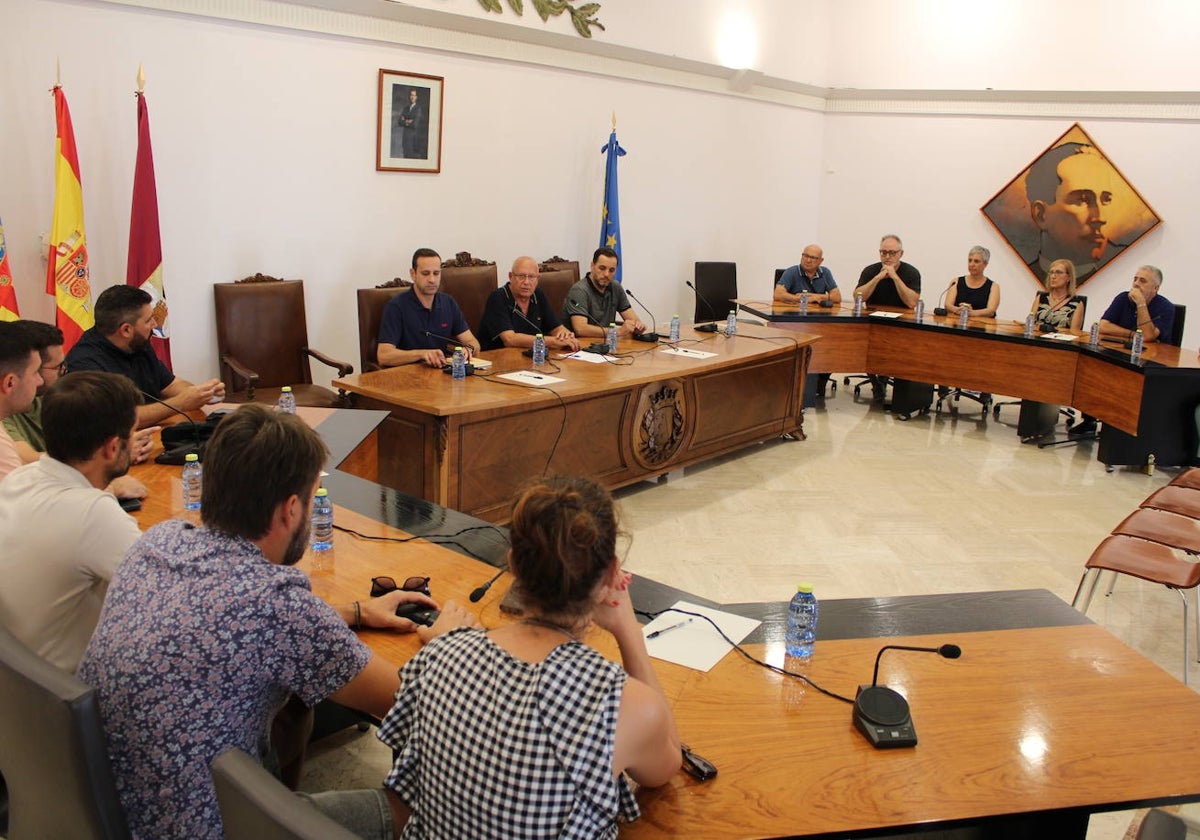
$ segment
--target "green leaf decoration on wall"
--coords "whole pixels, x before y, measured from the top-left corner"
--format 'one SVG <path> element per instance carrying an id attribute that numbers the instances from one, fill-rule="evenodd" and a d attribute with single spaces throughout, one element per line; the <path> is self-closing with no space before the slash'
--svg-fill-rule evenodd
<path id="1" fill-rule="evenodd" d="M 531 0 L 535 10 L 543 22 L 547 22 L 551 16 L 560 16 L 564 11 L 569 13 L 572 23 L 578 34 L 585 38 L 591 38 L 593 28 L 605 31 L 605 27 L 595 17 L 601 7 L 599 3 L 592 2 L 576 5 L 568 0 Z M 503 9 L 500 0 L 479 0 L 481 6 L 488 12 L 502 13 Z M 523 15 L 524 0 L 508 0 L 508 4 L 517 15 Z"/>

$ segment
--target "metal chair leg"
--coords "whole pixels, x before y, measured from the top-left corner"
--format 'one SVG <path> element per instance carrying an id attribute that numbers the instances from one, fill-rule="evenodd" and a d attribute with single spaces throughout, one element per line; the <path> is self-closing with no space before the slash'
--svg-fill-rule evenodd
<path id="1" fill-rule="evenodd" d="M 1188 653 L 1188 642 L 1189 630 L 1188 623 L 1189 601 L 1186 590 L 1177 590 L 1180 594 L 1183 605 L 1183 681 L 1186 686 L 1188 681 L 1190 661 Z"/>
<path id="2" fill-rule="evenodd" d="M 1083 613 L 1086 614 L 1093 598 L 1096 587 L 1099 580 L 1100 573 L 1100 569 L 1085 569 L 1072 602 L 1072 607 L 1078 609 Z M 1079 605 L 1081 596 L 1084 591 L 1086 581 L 1091 574 L 1091 581 L 1084 599 L 1082 609 Z"/>

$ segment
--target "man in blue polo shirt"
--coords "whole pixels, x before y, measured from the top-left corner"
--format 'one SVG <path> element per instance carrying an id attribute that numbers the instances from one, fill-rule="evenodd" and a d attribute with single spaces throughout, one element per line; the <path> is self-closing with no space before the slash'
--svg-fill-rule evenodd
<path id="1" fill-rule="evenodd" d="M 1141 329 L 1145 343 L 1156 342 L 1171 344 L 1175 308 L 1173 303 L 1158 293 L 1162 280 L 1162 271 L 1155 266 L 1143 265 L 1136 271 L 1130 291 L 1117 294 L 1102 317 L 1100 327 L 1102 335 L 1130 340 L 1137 329 Z"/>
<path id="2" fill-rule="evenodd" d="M 383 311 L 377 350 L 378 364 L 387 367 L 422 362 L 432 367 L 443 367 L 447 362 L 445 348 L 452 343 L 464 347 L 468 355 L 479 352 L 479 343 L 471 332 L 457 302 L 447 294 L 439 292 L 441 277 L 441 258 L 433 249 L 423 248 L 414 251 L 410 276 L 413 284 L 411 292 L 395 295 Z"/>
<path id="3" fill-rule="evenodd" d="M 800 263 L 786 269 L 777 281 L 774 291 L 774 301 L 795 304 L 799 302 L 801 291 L 810 292 L 809 299 L 811 303 L 818 303 L 828 300 L 833 307 L 841 304 L 841 293 L 830 270 L 823 265 L 823 250 L 817 244 L 810 244 L 803 249 Z"/>

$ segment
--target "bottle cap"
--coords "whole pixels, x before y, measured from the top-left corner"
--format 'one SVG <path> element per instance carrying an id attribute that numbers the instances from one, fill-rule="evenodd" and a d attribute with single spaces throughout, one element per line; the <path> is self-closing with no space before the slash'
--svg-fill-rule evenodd
<path id="1" fill-rule="evenodd" d="M 813 584 L 806 582 L 802 582 L 797 585 L 797 591 L 811 594 L 813 591 Z"/>
<path id="2" fill-rule="evenodd" d="M 534 337 L 539 338 L 544 338 L 543 334 L 541 333 L 539 333 Z"/>
<path id="3" fill-rule="evenodd" d="M 199 457 L 197 453 L 188 453 L 185 457 L 185 462 L 191 463 L 192 462 L 199 462 Z"/>
<path id="4" fill-rule="evenodd" d="M 328 490 L 323 487 L 316 489 L 315 496 L 318 497 L 328 497 Z"/>
<path id="5" fill-rule="evenodd" d="M 281 393 L 291 393 L 293 389 L 289 386 L 283 386 L 281 389 Z"/>

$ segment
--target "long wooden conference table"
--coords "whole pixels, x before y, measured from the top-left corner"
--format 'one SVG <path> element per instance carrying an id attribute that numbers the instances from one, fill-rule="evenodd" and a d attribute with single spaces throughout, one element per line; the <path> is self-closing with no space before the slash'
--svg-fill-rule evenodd
<path id="1" fill-rule="evenodd" d="M 961 645 L 963 657 L 951 662 L 926 653 L 895 651 L 885 654 L 879 680 L 907 696 L 920 742 L 915 748 L 875 751 L 852 728 L 850 707 L 728 653 L 708 674 L 661 662 L 655 663 L 685 742 L 718 766 L 718 777 L 702 784 L 681 773 L 662 788 L 638 792 L 643 818 L 620 832 L 629 838 L 864 837 L 977 825 L 986 837 L 1084 837 L 1090 812 L 1200 800 L 1200 697 L 1047 591 L 1024 591 L 822 601 L 818 643 L 806 674 L 827 688 L 852 697 L 857 685 L 869 682 L 876 652 L 882 644 Z M 465 603 L 470 591 L 493 576 L 507 541 L 504 530 L 348 474 L 359 443 L 385 416 L 382 412 L 301 410 L 334 450 L 325 482 L 336 502 L 336 523 L 367 536 L 408 540 L 400 543 L 369 541 L 338 531 L 332 552 L 300 561 L 319 595 L 336 604 L 367 597 L 371 576 L 429 575 L 434 598 Z M 133 470 L 152 490 L 138 521 L 144 526 L 181 513 L 179 468 L 144 465 Z M 745 645 L 752 654 L 781 665 L 784 603 L 723 605 L 723 609 L 764 620 Z M 659 611 L 681 597 L 704 606 L 720 606 L 636 576 L 631 594 L 639 610 Z M 364 629 L 362 639 L 397 665 L 414 654 L 417 637 Z M 491 627 L 514 619 L 498 608 L 509 579 L 503 577 L 477 606 L 482 624 Z M 615 659 L 615 646 L 603 631 L 592 631 L 587 640 Z M 455 551 L 434 543 L 459 542 Z"/>
<path id="2" fill-rule="evenodd" d="M 740 309 L 769 321 L 772 326 L 808 337 L 818 337 L 809 366 L 811 373 L 862 372 L 954 386 L 1076 408 L 1104 421 L 1096 457 L 1108 465 L 1144 465 L 1152 453 L 1158 465 L 1184 465 L 1198 454 L 1194 412 L 1200 401 L 1200 359 L 1196 351 L 1160 344 L 1148 344 L 1139 362 L 1120 343 L 1103 341 L 1098 349 L 1089 349 L 1086 333 L 1069 342 L 1045 338 L 1040 333 L 1028 340 L 1023 335 L 1023 324 L 1003 319 L 975 318 L 962 330 L 954 316 L 939 317 L 929 312 L 919 324 L 910 310 L 871 309 L 856 318 L 848 304 L 830 310 L 811 305 L 803 314 L 797 305 L 742 299 Z"/>
<path id="3" fill-rule="evenodd" d="M 389 417 L 373 442 L 375 469 L 369 455 L 358 474 L 393 488 L 490 521 L 503 521 L 514 490 L 528 477 L 545 473 L 586 475 L 613 489 L 790 433 L 802 434 L 802 390 L 812 339 L 777 330 L 745 325 L 736 337 L 687 330 L 678 347 L 712 357 L 673 355 L 668 345 L 622 341 L 614 362 L 597 364 L 551 356 L 551 363 L 533 372 L 530 359 L 514 348 L 483 353 L 493 367 L 461 381 L 420 364 L 349 376 L 333 383 L 351 394 L 354 407 L 389 411 Z M 505 373 L 535 373 L 542 379 L 507 380 Z"/>

